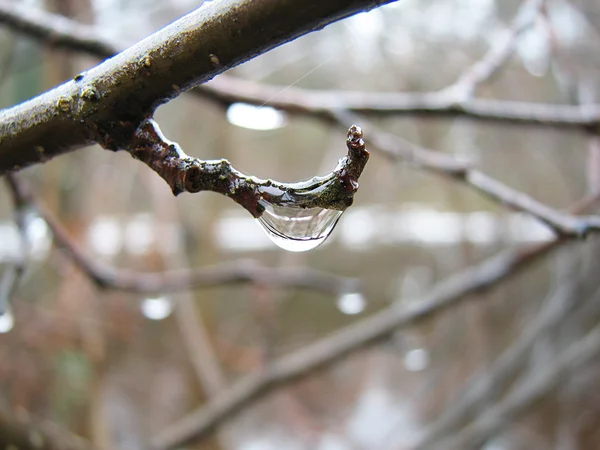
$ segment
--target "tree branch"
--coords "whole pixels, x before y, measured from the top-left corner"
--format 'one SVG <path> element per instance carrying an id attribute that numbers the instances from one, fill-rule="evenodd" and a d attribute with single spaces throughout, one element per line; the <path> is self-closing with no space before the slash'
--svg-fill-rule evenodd
<path id="1" fill-rule="evenodd" d="M 233 168 L 227 160 L 205 161 L 187 156 L 178 144 L 168 141 L 162 134 L 156 122 L 149 119 L 143 122 L 134 135 L 130 149 L 131 155 L 145 163 L 166 180 L 175 195 L 185 191 L 196 192 L 207 190 L 218 192 L 231 198 L 246 209 L 256 218 L 260 217 L 268 204 L 306 209 L 311 208 L 322 208 L 343 211 L 352 204 L 354 195 L 358 188 L 358 180 L 369 158 L 360 128 L 354 125 L 348 131 L 347 143 L 348 155 L 340 161 L 334 171 L 324 177 L 315 177 L 305 182 L 291 183 L 284 183 L 247 176 Z"/>
<path id="2" fill-rule="evenodd" d="M 123 52 L 68 82 L 32 100 L 0 112 L 0 174 L 46 160 L 89 143 L 98 143 L 108 149 L 117 150 L 129 147 L 140 124 L 152 115 L 157 106 L 226 70 L 277 46 L 350 15 L 388 3 L 393 0 L 325 0 L 308 4 L 304 2 L 271 0 L 251 1 L 222 0 L 208 3 Z M 21 20 L 19 29 L 28 31 L 39 30 L 39 26 L 25 28 Z M 6 10 L 2 18 L 8 20 Z M 9 7 L 8 12 L 17 10 Z"/>
<path id="3" fill-rule="evenodd" d="M 15 221 L 19 234 L 19 248 L 17 257 L 13 260 L 8 262 L 8 266 L 0 280 L 0 316 L 8 311 L 10 307 L 10 302 L 16 293 L 28 267 L 29 261 L 29 252 L 30 248 L 27 230 L 27 205 L 20 193 L 18 186 L 13 184 L 11 179 L 7 179 L 10 189 L 13 204 Z"/>

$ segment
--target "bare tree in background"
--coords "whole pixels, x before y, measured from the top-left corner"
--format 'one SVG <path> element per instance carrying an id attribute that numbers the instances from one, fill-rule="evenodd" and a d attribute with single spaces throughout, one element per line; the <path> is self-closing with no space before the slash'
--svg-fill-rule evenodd
<path id="1" fill-rule="evenodd" d="M 336 90 L 301 88 L 305 74 L 282 87 L 252 80 L 221 73 L 300 36 L 357 13 L 394 2 L 369 0 L 302 2 L 211 1 L 125 51 L 126 44 L 76 20 L 13 2 L 0 1 L 0 22 L 13 33 L 39 42 L 69 61 L 71 52 L 106 61 L 39 96 L 0 112 L 0 165 L 21 237 L 0 281 L 0 302 L 25 332 L 6 336 L 0 373 L 7 396 L 0 420 L 0 443 L 18 448 L 238 448 L 254 445 L 297 448 L 508 448 L 596 448 L 600 440 L 595 428 L 598 409 L 594 392 L 598 371 L 600 302 L 594 256 L 600 217 L 593 214 L 598 200 L 598 137 L 600 106 L 594 102 L 596 62 L 566 48 L 564 16 L 597 38 L 594 4 L 534 0 L 496 4 L 496 14 L 514 16 L 501 33 L 485 35 L 491 48 L 475 61 L 455 47 L 456 59 L 439 56 L 429 72 L 458 59 L 464 62 L 431 82 L 416 67 L 392 69 L 394 53 L 401 60 L 397 27 L 388 22 L 367 59 L 341 61 L 347 72 L 368 73 L 365 90 L 340 90 L 346 80 L 336 79 Z M 89 144 L 130 153 L 165 180 L 171 193 L 214 191 L 232 199 L 260 221 L 266 200 L 276 206 L 343 212 L 352 203 L 370 148 L 378 176 L 360 190 L 366 204 L 377 203 L 392 211 L 381 215 L 376 208 L 349 209 L 341 230 L 352 251 L 326 247 L 318 260 L 259 257 L 254 261 L 232 258 L 199 232 L 219 210 L 198 195 L 183 197 L 185 214 L 151 172 L 109 153 L 110 161 L 72 160 L 62 173 L 56 164 L 84 153 L 78 150 Z M 246 176 L 223 158 L 261 171 L 257 176 L 279 178 L 265 170 L 279 166 L 255 148 L 249 134 L 239 139 L 210 123 L 237 104 L 255 105 L 254 115 L 270 106 L 300 125 L 282 140 L 289 153 L 282 162 L 301 160 L 328 159 L 312 148 L 331 128 L 336 156 L 348 155 L 331 173 L 299 185 Z M 130 213 L 145 205 L 154 213 L 157 239 L 146 258 L 98 258 L 82 243 L 91 218 L 102 211 Z M 31 274 L 35 229 L 46 226 L 60 250 L 51 283 Z M 151 331 L 136 315 L 126 295 L 151 296 L 146 301 L 177 306 L 172 330 Z M 418 241 L 429 229 L 445 244 L 460 242 L 453 251 L 441 245 L 424 258 L 424 243 L 409 253 L 391 249 L 398 240 Z M 398 198 L 432 203 L 459 211 L 429 216 L 395 213 Z M 55 189 L 86 172 L 97 173 L 67 195 L 84 211 L 77 221 Z M 156 107 L 184 93 L 191 112 L 161 119 Z M 341 313 L 365 315 L 341 327 L 321 299 L 336 298 Z M 545 48 L 548 59 L 521 54 L 530 77 L 511 67 L 515 54 Z M 48 170 L 44 183 L 18 173 L 22 168 L 51 161 L 57 155 L 66 155 L 32 171 Z M 177 122 L 195 127 L 176 144 L 164 136 L 157 122 L 177 136 Z M 309 341 L 294 345 L 293 329 L 314 331 Z M 127 237 L 133 247 L 147 228 L 142 221 Z M 105 193 L 110 182 L 122 198 L 117 209 Z M 485 157 L 473 158 L 474 141 L 494 152 Z M 442 3 L 427 2 L 430 16 L 444 16 Z M 52 307 L 25 299 L 57 298 Z M 410 6 L 392 5 L 394 14 L 409 14 Z M 280 423 L 282 430 L 259 433 L 271 423 Z M 359 40 L 342 50 L 359 55 Z M 498 218 L 491 222 L 479 209 L 493 210 Z M 102 240 L 117 231 L 106 222 Z M 168 227 L 187 222 L 185 234 Z M 48 283 L 51 295 L 31 287 Z M 53 388 L 39 387 L 53 373 Z M 5 66 L 9 68 L 15 50 L 8 50 Z M 385 59 L 387 72 L 372 68 Z M 69 8 L 57 9 L 64 15 L 78 15 Z M 250 330 L 238 321 L 248 315 Z M 540 40 L 521 48 L 524 39 Z M 526 141 L 539 156 L 530 156 Z"/>

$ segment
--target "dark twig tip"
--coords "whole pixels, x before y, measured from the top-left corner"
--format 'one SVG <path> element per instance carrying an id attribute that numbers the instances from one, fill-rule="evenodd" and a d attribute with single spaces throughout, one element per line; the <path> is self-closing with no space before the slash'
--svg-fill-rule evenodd
<path id="1" fill-rule="evenodd" d="M 363 133 L 361 128 L 355 124 L 354 124 L 349 128 L 348 133 L 348 139 L 350 139 L 354 140 L 359 139 L 363 137 Z"/>

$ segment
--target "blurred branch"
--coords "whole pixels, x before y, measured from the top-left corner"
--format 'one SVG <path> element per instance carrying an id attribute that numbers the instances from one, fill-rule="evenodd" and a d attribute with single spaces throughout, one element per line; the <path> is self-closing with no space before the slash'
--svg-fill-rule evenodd
<path id="1" fill-rule="evenodd" d="M 283 2 L 275 0 L 251 1 L 222 0 L 218 2 L 209 2 L 112 58 L 66 83 L 22 104 L 0 111 L 0 174 L 41 162 L 91 143 L 97 143 L 110 150 L 128 149 L 140 124 L 151 116 L 159 105 L 226 70 L 284 43 L 346 17 L 388 3 L 393 0 L 323 0 L 308 7 L 299 7 L 300 2 Z M 26 9 L 3 1 L 4 11 L 0 18 L 15 27 L 19 18 L 27 17 Z M 29 32 L 40 29 L 40 20 L 35 27 L 23 27 L 24 20 L 20 20 L 18 29 Z M 57 35 L 64 36 L 64 28 Z"/>
<path id="2" fill-rule="evenodd" d="M 226 105 L 236 102 L 242 102 L 257 105 L 268 105 L 292 113 L 319 117 L 334 120 L 335 112 L 344 110 L 360 114 L 389 115 L 423 115 L 457 117 L 462 116 L 480 120 L 535 125 L 582 128 L 594 128 L 600 124 L 600 104 L 578 106 L 479 99 L 474 98 L 458 102 L 456 97 L 447 95 L 447 91 L 416 93 L 332 91 L 321 91 L 279 86 L 271 86 L 227 76 L 219 76 L 207 84 L 197 87 L 192 92 Z M 98 30 L 57 15 L 0 0 L 0 22 L 17 32 L 25 33 L 43 41 L 46 45 L 79 51 L 105 59 L 113 56 L 126 46 L 122 42 L 118 45 L 98 36 Z M 526 28 L 527 19 L 521 27 L 519 16 L 530 14 L 524 6 L 523 14 L 519 13 L 506 42 L 494 48 L 478 63 L 461 76 L 457 84 L 463 83 L 468 80 L 476 86 L 492 76 L 505 63 L 509 53 L 514 47 L 514 42 Z M 534 13 L 541 0 L 528 0 L 532 3 L 528 6 Z"/>
<path id="3" fill-rule="evenodd" d="M 52 47 L 63 48 L 98 56 L 102 58 L 110 58 L 120 51 L 105 37 L 98 38 L 98 29 L 91 33 L 91 26 L 82 24 L 72 19 L 56 14 L 49 13 L 39 8 L 32 7 L 5 0 L 0 0 L 0 23 L 15 31 L 45 42 Z"/>
<path id="4" fill-rule="evenodd" d="M 578 106 L 476 98 L 460 101 L 443 91 L 418 93 L 341 91 L 332 90 L 322 91 L 280 86 L 267 85 L 239 79 L 229 76 L 221 76 L 194 90 L 226 106 L 232 103 L 239 102 L 262 106 L 267 105 L 290 113 L 324 118 L 332 121 L 336 111 L 346 111 L 367 115 L 427 116 L 438 117 L 464 117 L 483 121 L 584 129 L 597 127 L 600 123 L 600 104 L 590 104 Z"/>
<path id="5" fill-rule="evenodd" d="M 557 282 L 557 286 L 543 306 L 542 310 L 526 327 L 518 339 L 487 368 L 485 373 L 466 382 L 461 393 L 432 423 L 427 426 L 414 445 L 413 449 L 433 449 L 435 443 L 446 437 L 455 429 L 459 428 L 470 417 L 474 416 L 478 409 L 482 409 L 511 381 L 516 377 L 517 373 L 526 362 L 530 352 L 539 339 L 564 321 L 566 316 L 581 303 L 574 296 L 574 274 L 570 273 Z"/>
<path id="6" fill-rule="evenodd" d="M 195 270 L 184 270 L 156 273 L 141 273 L 124 269 L 118 269 L 107 266 L 88 256 L 70 236 L 53 214 L 37 199 L 22 179 L 15 174 L 7 174 L 6 177 L 11 180 L 9 184 L 14 193 L 23 201 L 32 205 L 46 222 L 54 237 L 56 243 L 90 279 L 100 288 L 142 293 L 153 293 L 177 291 L 194 288 L 249 282 L 275 286 L 304 289 L 329 293 L 336 295 L 343 292 L 360 290 L 360 282 L 356 279 L 337 276 L 309 269 L 283 269 L 264 267 L 255 261 L 243 260 Z"/>
<path id="7" fill-rule="evenodd" d="M 394 305 L 282 358 L 273 362 L 262 372 L 246 376 L 218 397 L 157 435 L 154 441 L 154 448 L 162 450 L 183 446 L 207 435 L 224 422 L 239 413 L 257 399 L 277 388 L 330 365 L 359 350 L 380 341 L 401 328 L 417 323 L 467 299 L 469 295 L 490 289 L 539 259 L 565 240 L 558 237 L 553 240 L 542 244 L 506 251 L 441 282 L 426 296 L 409 308 L 401 309 Z M 572 209 L 573 214 L 595 205 L 600 196 L 591 196 L 577 203 Z"/>
<path id="8" fill-rule="evenodd" d="M 48 421 L 36 421 L 31 418 L 28 413 L 22 410 L 17 414 L 10 414 L 4 410 L 0 410 L 0 447 L 4 449 L 35 450 L 90 450 L 94 448 L 92 444 L 83 438 L 69 432 Z"/>
<path id="9" fill-rule="evenodd" d="M 426 171 L 443 175 L 468 186 L 496 201 L 515 210 L 527 213 L 544 223 L 561 236 L 579 238 L 583 237 L 590 231 L 600 231 L 600 216 L 577 216 L 558 211 L 534 199 L 525 193 L 515 189 L 499 181 L 472 167 L 469 163 L 461 161 L 445 153 L 424 148 L 378 128 L 374 125 L 365 121 L 370 131 L 371 136 L 368 140 L 370 146 L 378 149 L 392 159 L 401 159 L 414 164 L 419 168 Z M 335 119 L 340 123 L 346 120 L 358 118 L 338 112 Z"/>
<path id="10" fill-rule="evenodd" d="M 0 281 L 0 315 L 6 313 L 10 306 L 10 302 L 15 294 L 26 271 L 29 258 L 29 241 L 27 233 L 26 211 L 27 205 L 20 191 L 20 187 L 15 183 L 13 178 L 7 176 L 6 180 L 12 199 L 14 210 L 15 223 L 19 233 L 19 248 L 17 257 L 13 260 L 7 262 L 8 267 L 6 268 Z"/>
<path id="11" fill-rule="evenodd" d="M 580 371 L 582 366 L 596 359 L 600 354 L 600 326 L 597 326 L 582 339 L 577 341 L 553 358 L 552 362 L 545 367 L 538 368 L 518 383 L 517 387 L 508 394 L 506 398 L 485 411 L 469 426 L 457 435 L 445 441 L 440 448 L 447 449 L 465 450 L 481 448 L 489 438 L 495 435 L 514 420 L 518 416 L 526 411 L 532 404 L 541 399 L 564 380 Z"/>
<path id="12" fill-rule="evenodd" d="M 505 36 L 494 44 L 491 50 L 480 60 L 463 72 L 455 83 L 442 91 L 450 96 L 454 96 L 458 99 L 466 100 L 471 98 L 475 93 L 478 86 L 483 83 L 489 80 L 497 74 L 512 56 L 519 38 L 526 31 L 531 27 L 536 19 L 541 14 L 542 8 L 546 5 L 546 0 L 523 0 L 521 6 Z"/>

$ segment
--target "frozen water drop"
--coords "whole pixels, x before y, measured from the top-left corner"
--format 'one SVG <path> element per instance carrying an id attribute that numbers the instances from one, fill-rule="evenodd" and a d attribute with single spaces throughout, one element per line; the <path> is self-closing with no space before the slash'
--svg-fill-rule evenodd
<path id="1" fill-rule="evenodd" d="M 352 292 L 348 293 L 345 293 L 340 296 L 337 301 L 337 306 L 340 311 L 345 314 L 352 315 L 358 314 L 364 311 L 366 304 L 366 299 L 361 293 L 357 292 Z"/>
<path id="2" fill-rule="evenodd" d="M 294 252 L 301 252 L 311 250 L 323 243 L 330 234 L 341 216 L 342 211 L 319 208 L 304 208 L 275 205 L 265 202 L 261 202 L 265 207 L 265 211 L 257 220 L 269 238 L 277 245 L 286 250 Z"/>

